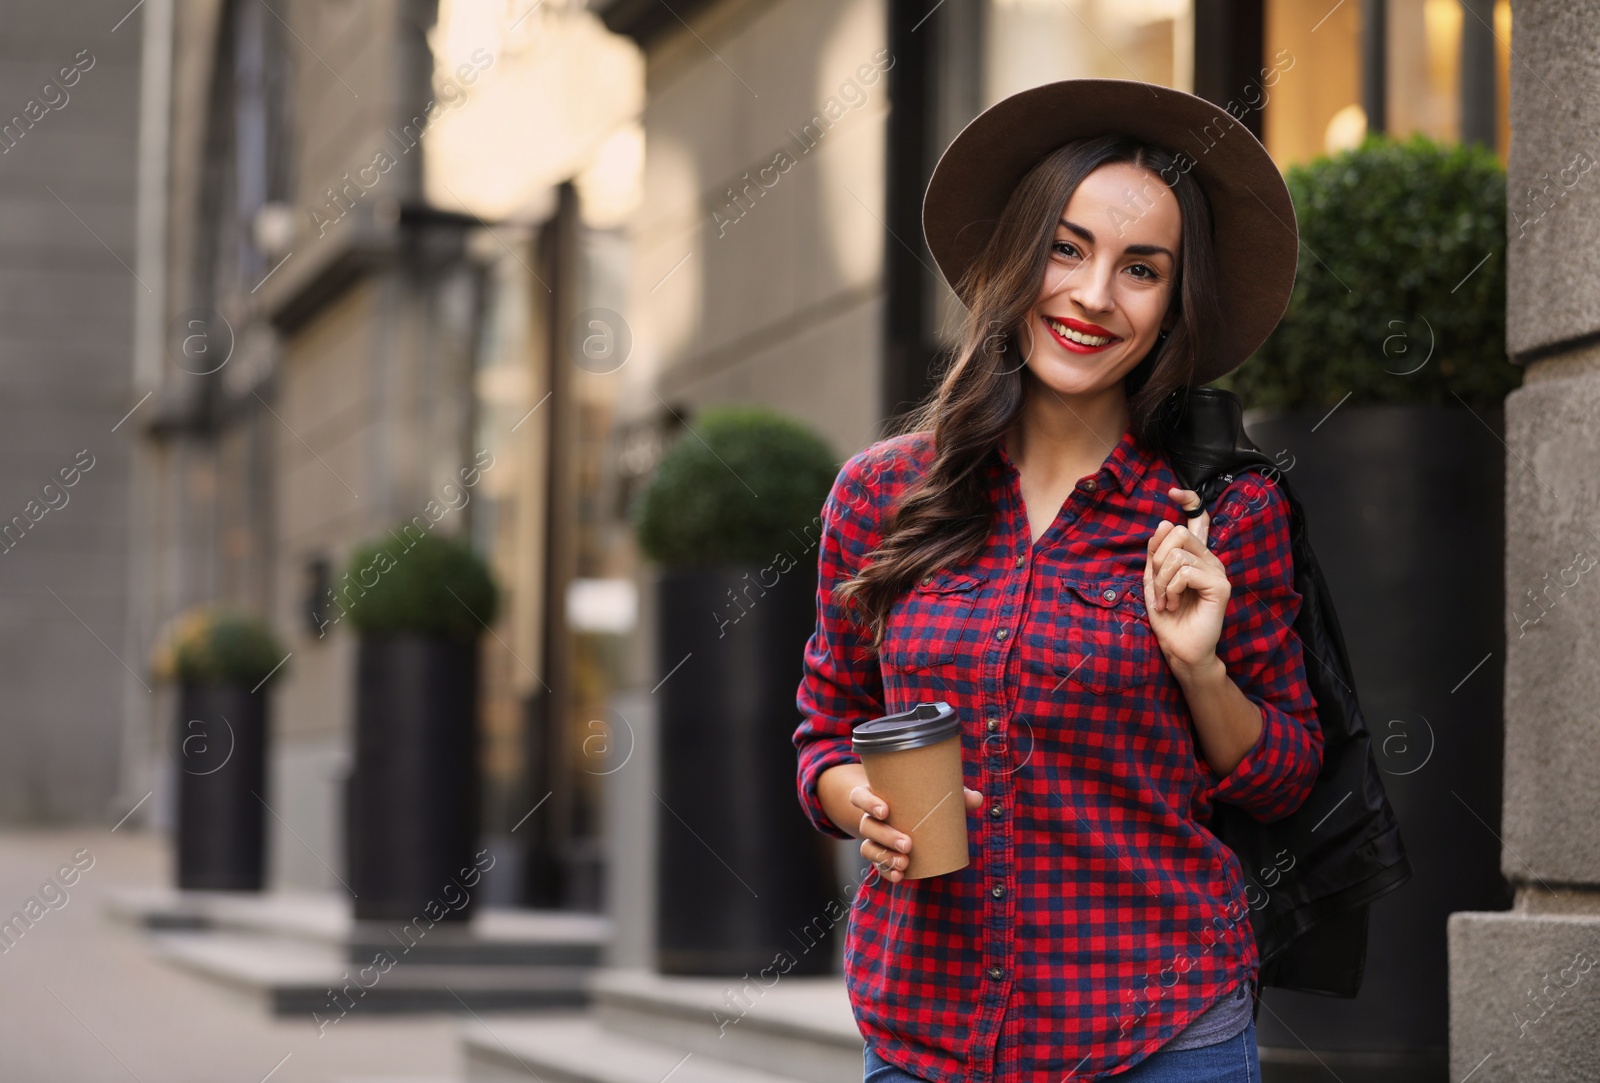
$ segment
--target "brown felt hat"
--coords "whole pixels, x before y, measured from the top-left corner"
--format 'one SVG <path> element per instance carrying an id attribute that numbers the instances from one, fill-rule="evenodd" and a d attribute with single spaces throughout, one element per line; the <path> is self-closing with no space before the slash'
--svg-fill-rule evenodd
<path id="1" fill-rule="evenodd" d="M 1169 151 L 1200 184 L 1212 210 L 1224 325 L 1203 351 L 1193 380 L 1202 385 L 1232 370 L 1249 357 L 1273 331 L 1286 309 L 1295 276 L 1299 243 L 1295 211 L 1282 175 L 1262 144 L 1225 108 L 1179 90 L 1134 80 L 1072 79 L 1036 86 L 1000 101 L 969 122 L 939 158 L 923 203 L 923 226 L 928 246 L 952 290 L 987 243 L 1014 188 L 1031 167 L 1056 148 L 1079 138 L 1124 134 Z"/>

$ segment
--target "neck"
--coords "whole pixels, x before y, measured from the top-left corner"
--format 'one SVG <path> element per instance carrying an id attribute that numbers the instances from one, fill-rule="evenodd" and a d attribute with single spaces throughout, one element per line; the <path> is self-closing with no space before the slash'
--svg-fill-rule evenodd
<path id="1" fill-rule="evenodd" d="M 1058 464 L 1061 470 L 1077 469 L 1077 464 L 1104 462 L 1126 432 L 1130 421 L 1125 390 L 1120 382 L 1095 396 L 1085 397 L 1061 395 L 1042 385 L 1031 374 L 1026 377 L 1026 388 L 1021 414 L 1006 435 L 1007 451 L 1019 468 L 1025 459 L 1030 465 L 1052 474 L 1051 464 Z"/>

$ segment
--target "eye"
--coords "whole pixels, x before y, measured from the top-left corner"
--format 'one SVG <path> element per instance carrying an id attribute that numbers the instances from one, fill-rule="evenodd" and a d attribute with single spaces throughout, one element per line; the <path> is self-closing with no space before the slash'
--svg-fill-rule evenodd
<path id="1" fill-rule="evenodd" d="M 1148 273 L 1135 276 L 1149 281 L 1154 281 L 1160 279 L 1160 274 L 1154 268 L 1147 264 L 1136 264 L 1129 268 L 1130 271 L 1141 270 Z"/>
<path id="2" fill-rule="evenodd" d="M 1072 242 L 1064 240 L 1057 240 L 1052 243 L 1052 250 L 1057 252 L 1061 255 L 1066 256 L 1076 255 L 1077 251 L 1076 247 Z M 1059 252 L 1063 247 L 1071 251 L 1066 252 Z"/>

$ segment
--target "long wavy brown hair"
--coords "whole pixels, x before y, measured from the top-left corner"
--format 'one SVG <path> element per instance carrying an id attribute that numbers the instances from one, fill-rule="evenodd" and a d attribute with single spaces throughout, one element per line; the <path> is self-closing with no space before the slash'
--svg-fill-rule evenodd
<path id="1" fill-rule="evenodd" d="M 893 602 L 930 572 L 976 559 L 989 536 L 994 508 L 981 467 L 1020 414 L 1029 379 L 1019 345 L 1019 332 L 1041 289 L 1058 220 L 1076 187 L 1096 168 L 1109 163 L 1128 163 L 1147 169 L 1170 185 L 1181 214 L 1181 240 L 1173 303 L 1179 308 L 1174 326 L 1124 379 L 1131 427 L 1146 445 L 1160 451 L 1168 446 L 1166 425 L 1180 407 L 1197 366 L 1205 329 L 1217 327 L 1220 312 L 1211 209 L 1202 189 L 1172 153 L 1125 136 L 1103 136 L 1066 143 L 1039 161 L 1015 187 L 988 242 L 957 286 L 968 307 L 954 351 L 934 393 L 893 428 L 899 433 L 932 432 L 934 448 L 933 462 L 888 516 L 882 540 L 858 575 L 835 588 L 835 598 L 857 614 L 880 646 Z"/>

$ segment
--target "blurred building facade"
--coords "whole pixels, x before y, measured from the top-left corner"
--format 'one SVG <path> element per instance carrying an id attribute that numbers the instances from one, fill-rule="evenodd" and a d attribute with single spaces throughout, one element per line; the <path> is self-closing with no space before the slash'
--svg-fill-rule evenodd
<path id="1" fill-rule="evenodd" d="M 583 695 L 585 656 L 565 652 L 567 584 L 593 563 L 582 525 L 595 467 L 552 446 L 593 450 L 606 423 L 606 392 L 567 359 L 564 317 L 599 296 L 618 309 L 616 207 L 627 204 L 631 121 L 638 110 L 636 50 L 576 5 L 394 2 L 279 5 L 220 0 L 160 5 L 172 55 L 163 126 L 149 135 L 143 150 L 163 165 L 151 251 L 163 291 L 136 390 L 153 396 L 140 414 L 129 638 L 146 655 L 169 621 L 190 606 L 225 602 L 265 614 L 288 646 L 285 674 L 273 692 L 268 793 L 271 883 L 282 888 L 336 889 L 344 862 L 343 794 L 350 766 L 356 636 L 334 600 L 353 547 L 404 523 L 471 540 L 491 559 L 507 604 L 484 640 L 483 741 L 486 834 L 496 838 L 500 873 L 487 888 L 496 901 L 597 907 L 600 887 L 592 790 L 569 783 L 551 697 Z M 141 815 L 162 828 L 172 823 L 174 690 L 162 687 L 132 713 L 124 792 L 155 795 Z M 544 780 L 563 791 L 526 825 L 518 822 L 545 795 Z"/>
<path id="2" fill-rule="evenodd" d="M 125 415 L 136 401 L 127 349 L 150 274 L 135 258 L 143 23 L 118 0 L 97 0 L 66 11 L 44 1 L 9 4 L 0 15 L 0 302 L 0 628 L 6 697 L 0 707 L 0 821 L 11 824 L 114 822 L 133 802 L 119 802 L 122 721 L 150 695 L 148 679 L 123 637 L 129 580 L 127 484 L 136 437 Z"/>

